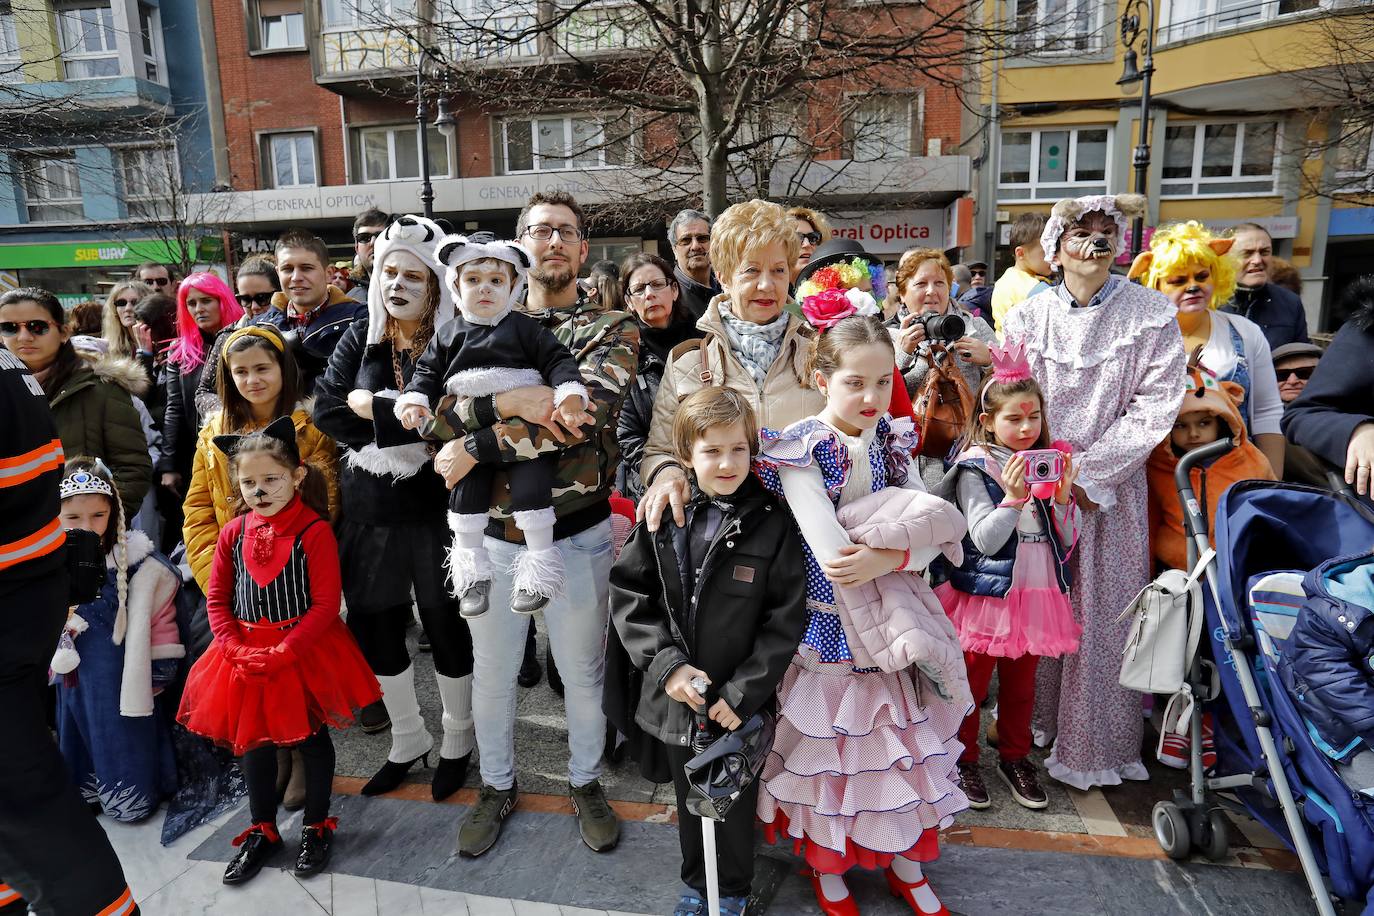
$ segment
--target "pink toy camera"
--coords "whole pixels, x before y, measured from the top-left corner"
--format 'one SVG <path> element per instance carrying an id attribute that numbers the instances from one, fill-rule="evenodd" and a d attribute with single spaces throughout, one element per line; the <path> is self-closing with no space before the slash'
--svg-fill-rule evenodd
<path id="1" fill-rule="evenodd" d="M 1063 478 L 1064 464 L 1063 453 L 1057 449 L 1043 449 L 1027 450 L 1020 453 L 1025 463 L 1025 480 L 1027 484 L 1056 484 Z"/>

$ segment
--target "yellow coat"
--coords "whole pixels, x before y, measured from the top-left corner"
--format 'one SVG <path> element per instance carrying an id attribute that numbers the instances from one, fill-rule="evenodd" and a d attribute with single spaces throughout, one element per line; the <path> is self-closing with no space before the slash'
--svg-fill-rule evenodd
<path id="1" fill-rule="evenodd" d="M 183 533 L 189 565 L 202 592 L 207 591 L 217 540 L 221 529 L 235 516 L 231 495 L 237 492 L 237 485 L 230 485 L 228 459 L 214 444 L 212 437 L 234 431 L 222 429 L 223 413 L 218 411 L 208 417 L 198 436 L 191 479 L 185 500 Z M 324 474 L 327 483 L 331 518 L 336 515 L 338 507 L 337 452 L 335 441 L 314 427 L 307 407 L 301 405 L 292 414 L 302 460 L 308 462 Z"/>

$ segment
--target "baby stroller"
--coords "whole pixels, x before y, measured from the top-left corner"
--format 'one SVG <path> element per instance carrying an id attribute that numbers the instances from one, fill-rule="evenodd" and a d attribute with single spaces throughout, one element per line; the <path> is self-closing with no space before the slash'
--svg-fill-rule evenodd
<path id="1" fill-rule="evenodd" d="M 1193 659 L 1188 684 L 1194 698 L 1191 715 L 1190 792 L 1155 806 L 1152 821 L 1162 849 L 1173 858 L 1184 858 L 1195 847 L 1213 859 L 1226 855 L 1227 822 L 1218 805 L 1238 806 L 1282 838 L 1298 857 L 1319 914 L 1335 914 L 1330 891 L 1346 901 L 1366 901 L 1365 916 L 1374 916 L 1374 802 L 1354 793 L 1338 778 L 1329 758 L 1316 747 L 1280 677 L 1279 664 L 1303 599 L 1302 576 L 1330 558 L 1367 552 L 1374 543 L 1374 512 L 1351 497 L 1306 486 L 1265 481 L 1242 481 L 1222 495 L 1217 512 L 1216 557 L 1205 569 L 1204 606 L 1212 661 Z M 1179 461 L 1175 480 L 1188 528 L 1190 567 L 1207 547 L 1206 520 L 1190 486 L 1189 473 L 1196 464 L 1221 456 L 1232 447 L 1229 439 L 1190 452 Z M 1202 765 L 1202 717 L 1204 709 L 1213 716 L 1218 765 L 1208 775 Z M 1227 791 L 1236 801 L 1212 793 Z"/>

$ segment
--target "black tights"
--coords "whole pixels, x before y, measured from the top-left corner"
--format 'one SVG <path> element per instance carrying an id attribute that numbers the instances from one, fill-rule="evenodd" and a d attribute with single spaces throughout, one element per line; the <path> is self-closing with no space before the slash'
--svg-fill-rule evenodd
<path id="1" fill-rule="evenodd" d="M 412 663 L 404 640 L 412 606 L 405 604 L 378 611 L 349 610 L 347 623 L 373 673 L 382 677 L 399 675 Z M 419 607 L 419 613 L 422 625 L 430 640 L 434 664 L 437 674 L 456 679 L 473 673 L 472 639 L 467 623 L 459 616 L 456 602 L 447 602 L 437 608 Z"/>
<path id="2" fill-rule="evenodd" d="M 328 728 L 324 726 L 313 735 L 290 749 L 300 752 L 304 764 L 305 784 L 305 797 L 303 813 L 303 825 L 319 824 L 328 817 L 335 763 L 335 752 Z M 266 745 L 246 752 L 242 758 L 242 768 L 248 790 L 250 814 L 254 823 L 264 822 L 275 824 L 278 804 L 277 785 L 277 745 Z"/>

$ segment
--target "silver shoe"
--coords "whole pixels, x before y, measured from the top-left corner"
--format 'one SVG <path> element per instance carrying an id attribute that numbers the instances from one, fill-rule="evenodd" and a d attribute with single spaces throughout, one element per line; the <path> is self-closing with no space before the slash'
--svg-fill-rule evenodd
<path id="1" fill-rule="evenodd" d="M 475 618 L 483 615 L 489 610 L 489 596 L 492 583 L 488 580 L 479 580 L 472 585 L 460 596 L 459 605 L 460 616 L 464 618 Z"/>
<path id="2" fill-rule="evenodd" d="M 511 609 L 514 613 L 524 615 L 531 615 L 544 608 L 550 601 L 549 597 L 521 590 L 515 590 L 512 595 Z"/>

